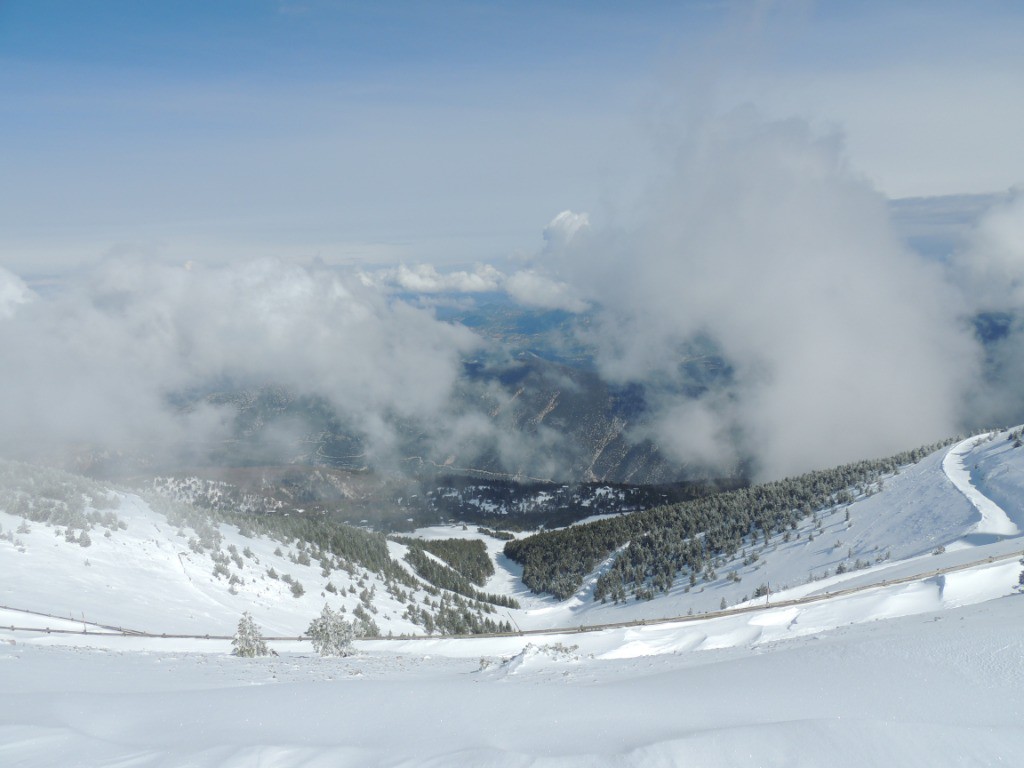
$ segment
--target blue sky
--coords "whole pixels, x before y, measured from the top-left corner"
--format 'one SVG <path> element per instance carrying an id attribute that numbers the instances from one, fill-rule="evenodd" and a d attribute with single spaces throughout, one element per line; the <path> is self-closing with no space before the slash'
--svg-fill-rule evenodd
<path id="1" fill-rule="evenodd" d="M 595 218 L 628 218 L 693 114 L 751 103 L 769 119 L 796 117 L 843 136 L 851 164 L 889 197 L 999 191 L 1024 179 L 1019 129 L 1024 123 L 1024 7 L 1014 2 L 952 3 L 480 2 L 79 2 L 0 0 L 0 263 L 24 274 L 58 271 L 120 253 L 171 261 L 193 258 L 227 261 L 265 255 L 329 261 L 492 261 L 539 247 L 542 228 L 561 209 L 586 210 Z"/>

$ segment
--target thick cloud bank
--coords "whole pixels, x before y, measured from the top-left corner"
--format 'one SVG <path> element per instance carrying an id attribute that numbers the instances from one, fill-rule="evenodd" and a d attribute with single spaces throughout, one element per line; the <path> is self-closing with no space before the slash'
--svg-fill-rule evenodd
<path id="1" fill-rule="evenodd" d="M 176 267 L 111 262 L 52 297 L 25 302 L 21 282 L 3 273 L 3 295 L 18 295 L 19 302 L 4 300 L 6 318 L 0 319 L 0 347 L 4 354 L 5 375 L 0 380 L 0 431 L 7 449 L 51 450 L 77 443 L 158 450 L 224 438 L 231 411 L 208 406 L 174 407 L 178 394 L 217 385 L 240 388 L 276 384 L 296 393 L 324 396 L 380 458 L 385 458 L 394 437 L 389 423 L 397 419 L 434 421 L 448 406 L 463 354 L 476 346 L 477 339 L 465 329 L 436 321 L 430 314 L 366 288 L 357 278 L 271 261 L 262 261 L 226 268 Z"/>
<path id="2" fill-rule="evenodd" d="M 891 232 L 883 198 L 846 167 L 841 143 L 836 136 L 817 136 L 800 121 L 766 122 L 749 110 L 693 126 L 645 201 L 638 225 L 622 232 L 583 226 L 549 243 L 546 268 L 552 277 L 574 286 L 583 298 L 601 309 L 588 333 L 604 376 L 613 381 L 646 383 L 655 408 L 646 432 L 681 460 L 720 467 L 751 454 L 758 474 L 769 478 L 900 449 L 957 431 L 966 394 L 977 373 L 977 346 L 963 320 L 963 303 L 936 266 L 905 249 Z M 682 393 L 684 367 L 710 352 L 728 364 L 727 382 L 696 399 Z"/>

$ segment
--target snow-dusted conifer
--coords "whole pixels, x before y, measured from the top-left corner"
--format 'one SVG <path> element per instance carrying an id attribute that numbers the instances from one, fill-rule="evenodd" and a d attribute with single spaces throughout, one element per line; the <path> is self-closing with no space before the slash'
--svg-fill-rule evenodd
<path id="1" fill-rule="evenodd" d="M 352 623 L 345 620 L 340 614 L 335 612 L 325 603 L 320 616 L 312 621 L 306 633 L 317 653 L 322 656 L 347 656 L 352 654 L 352 642 L 355 636 L 355 629 Z"/>
<path id="2" fill-rule="evenodd" d="M 235 635 L 232 641 L 233 655 L 245 657 L 267 656 L 270 652 L 259 629 L 255 624 L 250 612 L 246 611 L 242 615 Z"/>

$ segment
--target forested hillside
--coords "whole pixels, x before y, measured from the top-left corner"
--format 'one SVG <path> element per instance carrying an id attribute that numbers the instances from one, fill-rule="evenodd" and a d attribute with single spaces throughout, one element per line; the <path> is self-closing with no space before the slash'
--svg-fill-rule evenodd
<path id="1" fill-rule="evenodd" d="M 625 600 L 629 593 L 639 598 L 651 598 L 659 591 L 667 591 L 679 575 L 688 576 L 691 584 L 716 580 L 716 562 L 749 546 L 749 557 L 756 559 L 758 546 L 765 547 L 773 536 L 787 536 L 800 520 L 821 510 L 852 502 L 858 496 L 874 491 L 881 477 L 920 460 L 953 439 L 880 459 L 863 461 L 623 516 L 541 533 L 505 544 L 505 555 L 523 566 L 522 581 L 535 593 L 548 593 L 562 600 L 572 596 L 601 561 L 618 551 L 608 569 L 598 579 L 594 593 L 595 600 Z"/>

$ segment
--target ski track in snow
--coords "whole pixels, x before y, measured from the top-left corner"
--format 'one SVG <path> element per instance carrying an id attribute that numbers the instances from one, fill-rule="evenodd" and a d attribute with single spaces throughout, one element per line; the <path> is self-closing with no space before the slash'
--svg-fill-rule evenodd
<path id="1" fill-rule="evenodd" d="M 943 471 L 949 479 L 977 510 L 981 518 L 969 533 L 967 539 L 972 534 L 989 535 L 995 537 L 1009 537 L 1021 535 L 1021 530 L 1010 518 L 1004 509 L 984 494 L 975 486 L 970 469 L 966 466 L 965 458 L 973 449 L 982 446 L 987 438 L 975 436 L 967 439 L 952 447 L 947 453 L 942 463 Z"/>

